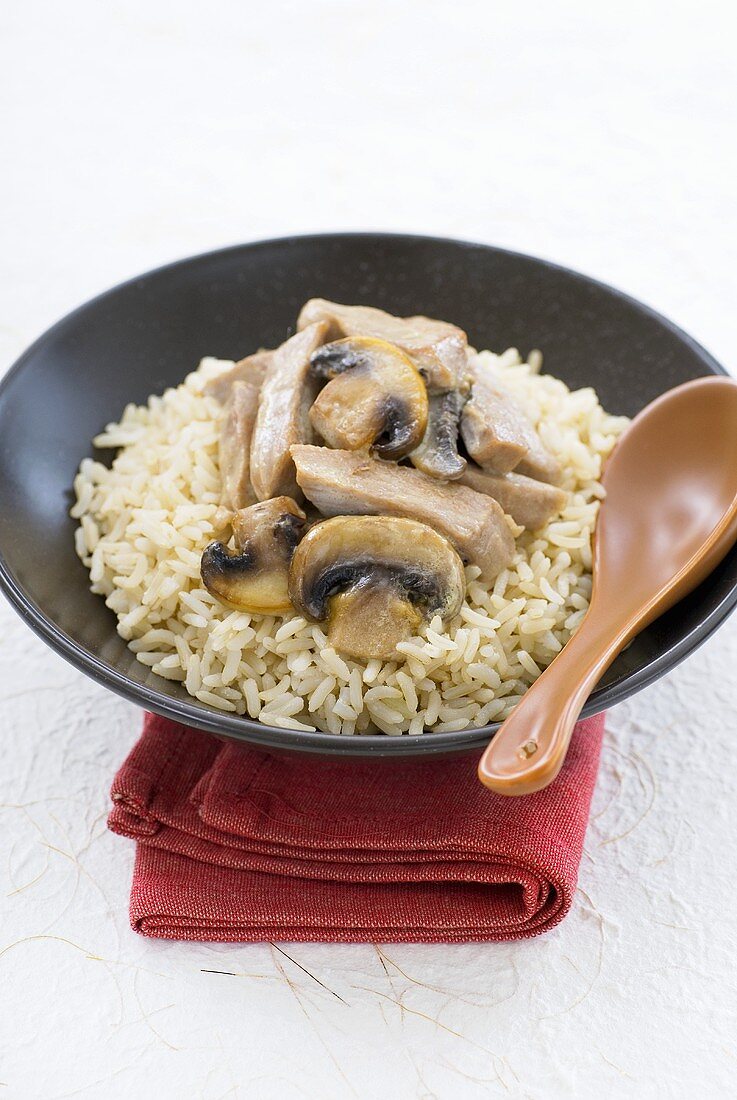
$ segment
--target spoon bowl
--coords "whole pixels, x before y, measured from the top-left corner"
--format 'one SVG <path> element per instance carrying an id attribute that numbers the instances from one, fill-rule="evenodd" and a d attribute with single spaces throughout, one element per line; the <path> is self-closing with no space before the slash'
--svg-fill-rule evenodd
<path id="1" fill-rule="evenodd" d="M 588 612 L 576 634 L 525 695 L 485 751 L 478 768 L 479 779 L 490 789 L 506 795 L 526 794 L 547 786 L 560 771 L 575 723 L 590 692 L 608 666 L 637 633 L 690 592 L 717 566 L 737 540 L 737 383 L 726 378 L 706 377 L 676 387 L 651 403 L 633 420 L 606 464 L 602 480 L 607 496 L 601 507 L 594 541 L 592 598 Z"/>

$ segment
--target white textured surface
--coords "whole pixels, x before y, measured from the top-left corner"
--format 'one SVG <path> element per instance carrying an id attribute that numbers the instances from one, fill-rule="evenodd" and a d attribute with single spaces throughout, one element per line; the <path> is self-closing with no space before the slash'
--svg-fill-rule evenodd
<path id="1" fill-rule="evenodd" d="M 2 126 L 0 329 L 4 365 L 55 318 L 107 285 L 171 258 L 235 241 L 319 228 L 394 228 L 477 238 L 550 257 L 616 284 L 672 316 L 731 367 L 737 339 L 734 216 L 737 79 L 724 4 L 593 4 L 388 2 L 234 3 L 31 3 L 6 6 L 2 18 L 0 72 L 16 103 Z M 133 845 L 105 833 L 106 793 L 113 773 L 137 733 L 138 713 L 64 665 L 3 604 L 0 609 L 0 1075 L 6 1097 L 418 1097 L 727 1097 L 737 1075 L 736 855 L 737 619 L 666 679 L 612 712 L 576 906 L 566 922 L 546 938 L 522 944 L 448 947 L 286 946 L 287 952 L 337 996 L 271 947 L 210 947 L 150 942 L 132 935 L 126 919 Z"/>

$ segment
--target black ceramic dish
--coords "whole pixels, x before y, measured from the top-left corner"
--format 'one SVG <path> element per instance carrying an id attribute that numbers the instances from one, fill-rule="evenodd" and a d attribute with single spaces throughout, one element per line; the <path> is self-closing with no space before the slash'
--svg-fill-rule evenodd
<path id="1" fill-rule="evenodd" d="M 696 376 L 726 373 L 706 351 L 665 319 L 621 293 L 576 273 L 533 258 L 485 246 L 442 239 L 381 234 L 333 234 L 266 241 L 202 255 L 161 268 L 101 295 L 54 326 L 23 355 L 0 386 L 0 586 L 30 627 L 77 668 L 142 707 L 220 735 L 276 748 L 348 755 L 413 756 L 483 748 L 496 727 L 415 737 L 347 736 L 281 730 L 215 710 L 188 696 L 181 685 L 156 677 L 135 659 L 116 633 L 114 616 L 88 588 L 88 576 L 73 550 L 74 523 L 68 515 L 73 477 L 95 434 L 127 405 L 179 383 L 204 354 L 236 359 L 261 345 L 272 346 L 286 338 L 304 301 L 311 296 L 381 306 L 396 314 L 426 313 L 463 326 L 474 346 L 501 350 L 509 346 L 543 349 L 546 369 L 573 387 L 594 386 L 608 411 L 632 415 L 665 390 Z M 632 695 L 668 671 L 707 638 L 737 604 L 737 548 L 693 594 L 643 632 L 611 668 L 583 710 L 588 716 Z"/>

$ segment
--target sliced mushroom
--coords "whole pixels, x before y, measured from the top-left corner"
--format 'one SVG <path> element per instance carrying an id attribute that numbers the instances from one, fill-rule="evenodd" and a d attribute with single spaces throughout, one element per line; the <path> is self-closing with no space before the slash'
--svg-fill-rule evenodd
<path id="1" fill-rule="evenodd" d="M 502 508 L 494 499 L 454 482 L 444 483 L 417 470 L 372 458 L 364 453 L 313 446 L 297 446 L 292 448 L 298 481 L 303 492 L 325 517 L 353 514 L 395 516 L 428 524 L 448 538 L 466 561 L 479 565 L 485 582 L 490 583 L 502 569 L 509 565 L 514 555 L 514 539 Z"/>
<path id="2" fill-rule="evenodd" d="M 430 387 L 440 391 L 454 388 L 466 368 L 467 342 L 465 333 L 455 325 L 423 316 L 397 317 L 371 306 L 349 306 L 317 298 L 308 301 L 301 310 L 297 323 L 298 331 L 320 320 L 330 325 L 326 340 L 335 340 L 341 337 L 376 337 L 389 341 L 409 355 L 422 373 Z"/>
<path id="3" fill-rule="evenodd" d="M 467 464 L 465 459 L 458 454 L 459 421 L 466 398 L 460 390 L 451 390 L 443 393 L 431 395 L 428 400 L 428 419 L 425 434 L 420 444 L 409 456 L 413 465 L 424 473 L 432 477 L 447 480 L 455 480 L 462 476 Z"/>
<path id="4" fill-rule="evenodd" d="M 231 521 L 237 552 L 233 553 L 221 542 L 210 543 L 203 552 L 201 562 L 201 576 L 206 589 L 229 607 L 254 613 L 273 614 L 290 610 L 291 604 L 288 591 L 288 580 L 290 561 L 301 536 L 306 516 L 289 496 L 280 496 L 234 512 Z"/>
<path id="5" fill-rule="evenodd" d="M 348 337 L 317 348 L 311 358 L 311 371 L 314 377 L 331 379 L 317 397 L 310 410 L 310 420 L 315 429 L 331 447 L 352 450 L 371 447 L 379 456 L 398 460 L 415 448 L 423 438 L 428 417 L 428 401 L 424 381 L 409 357 L 392 344 L 381 339 L 368 337 Z"/>
<path id="6" fill-rule="evenodd" d="M 325 521 L 311 528 L 295 551 L 289 574 L 289 591 L 294 607 L 312 619 L 327 623 L 329 642 L 346 654 L 363 659 L 390 659 L 395 653 L 397 644 L 415 634 L 423 621 L 438 613 L 445 622 L 458 613 L 465 594 L 465 577 L 461 559 L 448 540 L 427 525 L 411 520 L 385 516 L 341 516 Z"/>

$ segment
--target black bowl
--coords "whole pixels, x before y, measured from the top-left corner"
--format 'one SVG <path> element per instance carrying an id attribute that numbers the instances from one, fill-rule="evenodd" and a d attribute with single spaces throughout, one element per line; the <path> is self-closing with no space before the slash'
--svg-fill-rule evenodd
<path id="1" fill-rule="evenodd" d="M 139 402 L 180 382 L 204 354 L 236 359 L 260 345 L 275 346 L 292 330 L 299 307 L 311 295 L 376 305 L 398 314 L 422 313 L 451 320 L 466 330 L 474 346 L 499 350 L 512 346 L 543 349 L 546 369 L 573 387 L 593 386 L 609 412 L 632 415 L 665 390 L 698 376 L 726 373 L 706 351 L 663 317 L 613 289 L 553 264 L 499 249 L 451 240 L 386 234 L 332 234 L 265 241 L 206 254 L 163 267 L 105 293 L 56 324 L 23 355 L 0 385 L 0 586 L 31 628 L 79 669 L 140 706 L 213 733 L 274 748 L 355 755 L 399 756 L 479 749 L 497 726 L 416 737 L 354 736 L 286 731 L 215 710 L 188 696 L 181 685 L 157 677 L 137 661 L 116 633 L 114 616 L 88 588 L 88 575 L 74 552 L 71 485 L 80 460 L 91 451 L 91 438 L 129 402 Z M 736 549 L 694 593 L 642 633 L 615 662 L 583 710 L 588 716 L 628 697 L 668 671 L 706 639 L 737 603 L 737 553 Z"/>

